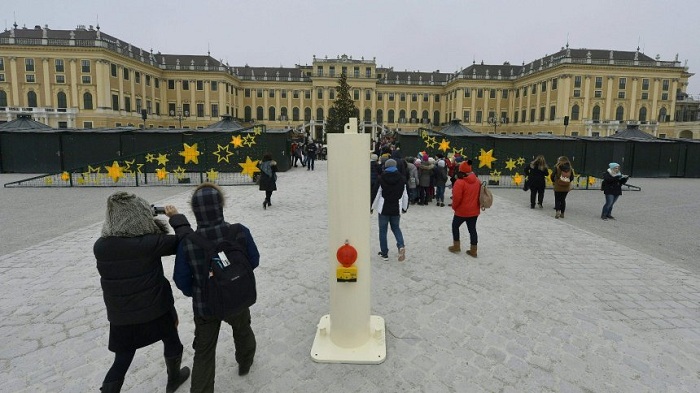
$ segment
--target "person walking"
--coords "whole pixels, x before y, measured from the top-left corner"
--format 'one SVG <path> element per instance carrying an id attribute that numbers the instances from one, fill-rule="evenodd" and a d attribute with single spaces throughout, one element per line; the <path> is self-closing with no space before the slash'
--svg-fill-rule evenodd
<path id="1" fill-rule="evenodd" d="M 173 392 L 190 377 L 189 367 L 180 367 L 184 348 L 177 333 L 178 319 L 170 284 L 164 275 L 161 257 L 175 254 L 180 240 L 192 230 L 188 221 L 174 206 L 168 205 L 163 208 L 176 235 L 170 235 L 166 223 L 154 219 L 153 209 L 147 201 L 133 194 L 118 190 L 108 198 L 106 216 L 100 237 L 95 243 L 93 248 L 109 322 L 109 332 L 108 349 L 115 353 L 115 358 L 103 381 L 101 389 L 102 393 L 113 393 L 120 392 L 126 374 L 137 350 L 162 340 L 164 346 L 164 354 L 168 377 L 165 392 Z"/>
<path id="2" fill-rule="evenodd" d="M 615 219 L 611 214 L 614 205 L 619 197 L 622 193 L 622 185 L 627 184 L 628 176 L 622 174 L 619 163 L 609 163 L 609 168 L 605 171 L 602 183 L 601 188 L 605 196 L 605 203 L 602 210 L 601 218 L 604 220 Z"/>
<path id="3" fill-rule="evenodd" d="M 390 226 L 396 240 L 396 244 L 398 251 L 398 261 L 405 261 L 405 247 L 404 240 L 400 226 L 400 213 L 406 213 L 409 204 L 405 181 L 405 177 L 397 170 L 395 159 L 388 159 L 385 163 L 385 169 L 379 178 L 379 187 L 375 198 L 371 208 L 371 212 L 377 209 L 378 215 L 380 250 L 378 254 L 384 261 L 388 261 L 387 226 Z"/>
<path id="4" fill-rule="evenodd" d="M 543 155 L 538 155 L 525 169 L 525 175 L 527 178 L 528 185 L 530 192 L 530 205 L 531 209 L 534 209 L 536 200 L 539 208 L 543 208 L 543 200 L 546 183 L 545 181 L 548 174 L 548 167 Z"/>
<path id="5" fill-rule="evenodd" d="M 318 148 L 317 144 L 312 140 L 311 140 L 307 143 L 306 148 L 306 162 L 307 170 L 309 170 L 313 171 Z"/>
<path id="6" fill-rule="evenodd" d="M 206 259 L 205 252 L 191 238 L 185 238 L 178 249 L 173 276 L 175 283 L 185 296 L 192 297 L 195 328 L 193 346 L 195 352 L 192 373 L 191 392 L 214 392 L 216 363 L 216 350 L 221 324 L 225 322 L 232 327 L 235 350 L 235 359 L 238 364 L 238 375 L 243 376 L 248 374 L 253 363 L 256 350 L 256 338 L 251 326 L 251 316 L 249 306 L 224 318 L 215 317 L 206 304 L 206 288 L 210 273 L 210 261 Z M 233 225 L 226 222 L 223 214 L 224 198 L 223 192 L 216 184 L 203 183 L 195 189 L 191 201 L 191 206 L 197 222 L 196 233 L 214 243 L 218 244 L 224 241 L 236 242 L 244 251 L 253 270 L 259 265 L 260 255 L 249 229 L 241 224 Z"/>
<path id="7" fill-rule="evenodd" d="M 271 153 L 265 153 L 260 166 L 259 190 L 265 191 L 265 199 L 263 203 L 263 208 L 265 209 L 269 206 L 271 206 L 271 198 L 273 191 L 277 190 L 276 184 L 277 176 L 276 174 L 277 170 L 277 163 L 272 158 Z"/>
<path id="8" fill-rule="evenodd" d="M 470 249 L 465 252 L 470 256 L 476 258 L 477 252 L 478 236 L 476 226 L 477 220 L 480 213 L 479 196 L 481 184 L 477 176 L 473 172 L 471 159 L 460 163 L 457 174 L 457 179 L 454 184 L 452 191 L 453 197 L 452 204 L 452 208 L 454 212 L 452 223 L 453 246 L 448 247 L 449 252 L 457 253 L 461 251 L 460 232 L 459 228 L 464 223 L 466 223 L 470 238 Z"/>
<path id="9" fill-rule="evenodd" d="M 558 159 L 550 178 L 553 183 L 555 200 L 555 219 L 564 218 L 566 207 L 566 198 L 572 187 L 572 182 L 574 178 L 574 171 L 569 160 L 566 156 L 560 156 Z"/>

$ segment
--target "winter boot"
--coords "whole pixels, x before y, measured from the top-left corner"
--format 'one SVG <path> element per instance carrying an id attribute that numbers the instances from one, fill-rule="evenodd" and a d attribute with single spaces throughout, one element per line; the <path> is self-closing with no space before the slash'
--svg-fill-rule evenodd
<path id="1" fill-rule="evenodd" d="M 557 209 L 555 216 L 556 219 L 559 219 L 561 216 L 561 212 L 558 210 Z"/>
<path id="2" fill-rule="evenodd" d="M 472 245 L 474 244 L 470 245 L 470 249 L 465 252 L 472 257 L 477 258 L 477 245 Z"/>
<path id="3" fill-rule="evenodd" d="M 461 251 L 460 245 L 460 241 L 458 239 L 457 241 L 453 241 L 453 246 L 449 246 L 448 249 L 451 252 L 456 253 Z"/>
<path id="4" fill-rule="evenodd" d="M 178 387 L 188 379 L 190 375 L 190 369 L 187 367 L 180 368 L 182 356 L 181 354 L 175 357 L 169 358 L 165 358 L 165 361 L 167 369 L 168 379 L 166 389 L 166 393 L 172 393 L 176 391 Z"/>
<path id="5" fill-rule="evenodd" d="M 103 393 L 119 393 L 121 390 L 122 385 L 123 385 L 124 380 L 123 378 L 121 379 L 116 381 L 108 382 L 103 382 L 102 386 L 99 390 Z"/>

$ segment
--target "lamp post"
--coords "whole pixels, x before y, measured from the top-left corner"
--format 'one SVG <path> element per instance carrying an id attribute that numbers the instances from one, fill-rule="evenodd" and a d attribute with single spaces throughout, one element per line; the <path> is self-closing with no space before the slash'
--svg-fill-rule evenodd
<path id="1" fill-rule="evenodd" d="M 170 110 L 170 111 L 169 115 L 176 118 L 179 122 L 179 128 L 182 129 L 182 120 L 189 117 L 189 111 L 187 110 L 183 111 L 182 106 L 178 105 L 175 110 Z"/>
<path id="2" fill-rule="evenodd" d="M 494 128 L 494 135 L 496 132 L 496 128 L 501 125 L 502 125 L 505 119 L 500 119 L 494 116 L 488 118 L 488 124 L 492 125 Z"/>

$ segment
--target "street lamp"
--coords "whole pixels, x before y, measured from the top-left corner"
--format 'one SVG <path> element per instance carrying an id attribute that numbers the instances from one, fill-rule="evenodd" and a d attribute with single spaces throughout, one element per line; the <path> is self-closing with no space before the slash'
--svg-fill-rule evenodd
<path id="1" fill-rule="evenodd" d="M 189 117 L 189 110 L 185 110 L 185 111 L 182 110 L 182 106 L 178 105 L 175 110 L 170 110 L 169 114 L 171 117 L 175 117 L 179 122 L 179 128 L 182 129 L 182 120 Z"/>
<path id="2" fill-rule="evenodd" d="M 488 123 L 494 127 L 494 135 L 496 132 L 496 128 L 501 125 L 505 122 L 505 118 L 502 118 L 500 119 L 494 116 L 488 118 Z"/>

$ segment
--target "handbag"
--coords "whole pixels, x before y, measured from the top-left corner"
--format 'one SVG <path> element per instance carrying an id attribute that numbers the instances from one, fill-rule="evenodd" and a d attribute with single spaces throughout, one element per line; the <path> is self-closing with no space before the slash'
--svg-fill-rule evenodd
<path id="1" fill-rule="evenodd" d="M 523 191 L 529 191 L 530 187 L 529 179 L 525 179 L 523 187 Z"/>

